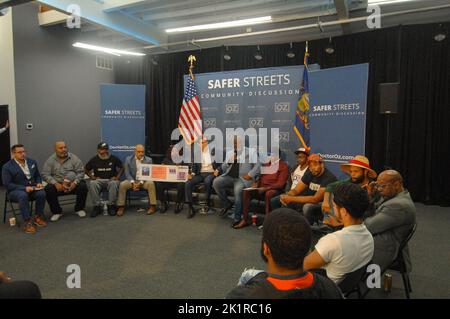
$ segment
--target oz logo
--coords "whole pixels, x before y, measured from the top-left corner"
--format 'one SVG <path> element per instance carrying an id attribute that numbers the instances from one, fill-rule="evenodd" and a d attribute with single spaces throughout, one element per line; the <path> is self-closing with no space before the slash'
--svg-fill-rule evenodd
<path id="1" fill-rule="evenodd" d="M 207 118 L 203 120 L 204 124 L 204 126 L 205 128 L 216 127 L 216 118 Z"/>
<path id="2" fill-rule="evenodd" d="M 275 105 L 274 109 L 275 113 L 288 112 L 290 112 L 290 103 L 288 102 L 281 102 L 279 103 L 275 103 Z"/>
<path id="3" fill-rule="evenodd" d="M 280 132 L 279 135 L 279 142 L 289 142 L 290 138 L 289 132 Z"/>
<path id="4" fill-rule="evenodd" d="M 249 121 L 249 127 L 252 128 L 262 128 L 264 125 L 264 118 L 250 118 Z"/>
<path id="5" fill-rule="evenodd" d="M 239 112 L 239 104 L 227 104 L 226 107 L 226 111 L 225 109 L 226 114 L 238 114 Z"/>

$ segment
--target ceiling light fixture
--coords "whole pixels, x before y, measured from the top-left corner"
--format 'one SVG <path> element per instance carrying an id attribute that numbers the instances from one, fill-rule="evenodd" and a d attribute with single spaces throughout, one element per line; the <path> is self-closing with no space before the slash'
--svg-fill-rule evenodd
<path id="1" fill-rule="evenodd" d="M 325 52 L 330 55 L 334 53 L 335 51 L 334 44 L 332 42 L 331 37 L 329 38 L 329 42 L 325 47 Z"/>
<path id="2" fill-rule="evenodd" d="M 268 23 L 272 21 L 272 16 L 265 16 L 263 17 L 253 18 L 249 19 L 237 20 L 225 22 L 216 23 L 200 25 L 185 27 L 165 29 L 167 33 L 180 33 L 185 32 L 200 31 L 218 29 L 228 28 L 242 26 L 260 24 L 264 23 Z"/>
<path id="3" fill-rule="evenodd" d="M 293 58 L 295 57 L 295 53 L 293 49 L 293 45 L 291 41 L 290 45 L 290 49 L 287 52 L 287 57 L 289 58 Z"/>
<path id="4" fill-rule="evenodd" d="M 96 51 L 102 52 L 110 54 L 117 56 L 125 55 L 138 56 L 145 56 L 145 54 L 143 53 L 128 51 L 109 48 L 98 46 L 83 43 L 77 42 L 73 44 L 73 47 L 81 48 Z"/>
<path id="5" fill-rule="evenodd" d="M 445 29 L 442 24 L 439 24 L 436 32 L 434 36 L 433 37 L 435 41 L 440 42 L 444 41 L 447 37 L 447 33 Z"/>
<path id="6" fill-rule="evenodd" d="M 262 60 L 263 58 L 262 53 L 261 53 L 259 45 L 257 46 L 257 50 L 254 54 L 254 58 L 258 61 Z"/>
<path id="7" fill-rule="evenodd" d="M 229 61 L 232 59 L 231 55 L 229 51 L 228 46 L 225 49 L 225 51 L 223 56 L 224 60 Z"/>

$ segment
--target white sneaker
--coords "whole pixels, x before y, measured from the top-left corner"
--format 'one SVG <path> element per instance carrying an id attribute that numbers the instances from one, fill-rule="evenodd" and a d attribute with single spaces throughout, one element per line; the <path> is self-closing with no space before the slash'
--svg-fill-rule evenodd
<path id="1" fill-rule="evenodd" d="M 62 214 L 54 214 L 52 215 L 50 220 L 53 222 L 55 222 L 59 220 L 62 216 Z"/>
<path id="2" fill-rule="evenodd" d="M 83 210 L 79 210 L 81 211 L 77 211 L 76 214 L 81 218 L 85 217 L 86 216 L 86 212 Z"/>

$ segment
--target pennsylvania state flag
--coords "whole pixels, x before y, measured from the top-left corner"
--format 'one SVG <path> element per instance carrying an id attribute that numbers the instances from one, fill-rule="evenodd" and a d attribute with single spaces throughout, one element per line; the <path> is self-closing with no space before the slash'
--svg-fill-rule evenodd
<path id="1" fill-rule="evenodd" d="M 300 97 L 298 101 L 297 106 L 293 128 L 300 141 L 302 145 L 305 149 L 310 149 L 310 131 L 309 112 L 310 108 L 309 99 L 309 92 L 308 69 L 308 60 L 309 56 L 308 47 L 308 42 L 306 48 L 304 59 L 304 68 L 303 77 L 300 88 Z"/>

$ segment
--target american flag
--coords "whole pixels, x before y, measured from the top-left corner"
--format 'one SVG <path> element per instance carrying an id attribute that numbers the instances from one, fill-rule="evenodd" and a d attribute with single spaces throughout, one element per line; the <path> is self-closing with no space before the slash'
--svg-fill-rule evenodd
<path id="1" fill-rule="evenodd" d="M 196 85 L 194 79 L 189 75 L 180 114 L 178 126 L 187 144 L 191 144 L 197 140 L 197 139 L 202 137 L 202 119 L 200 110 L 200 106 L 198 96 Z"/>

